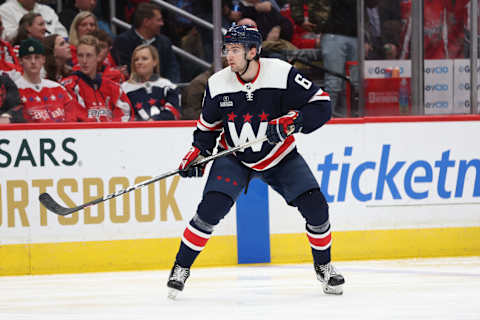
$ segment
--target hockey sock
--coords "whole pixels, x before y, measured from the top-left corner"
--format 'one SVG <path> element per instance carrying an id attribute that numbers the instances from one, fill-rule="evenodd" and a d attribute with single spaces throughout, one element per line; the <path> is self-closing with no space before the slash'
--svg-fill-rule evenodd
<path id="1" fill-rule="evenodd" d="M 223 219 L 233 205 L 233 201 L 230 196 L 219 192 L 207 192 L 198 206 L 197 213 L 192 219 L 183 234 L 179 252 L 177 253 L 176 262 L 183 267 L 191 267 L 196 258 L 205 246 L 213 231 L 215 225 L 217 225 L 221 219 Z"/>
<path id="2" fill-rule="evenodd" d="M 186 227 L 182 236 L 182 239 L 179 251 L 176 257 L 176 261 L 179 265 L 183 267 L 190 268 L 193 263 L 198 255 L 204 248 L 213 231 L 213 226 L 209 225 L 206 223 L 200 220 L 196 214 L 191 220 L 188 226 Z"/>
<path id="3" fill-rule="evenodd" d="M 315 264 L 322 265 L 329 263 L 331 260 L 331 243 L 332 243 L 330 227 L 330 223 L 328 221 L 322 225 L 318 226 L 312 226 L 308 224 L 306 226 L 306 230 L 307 236 L 311 246 L 313 259 Z"/>

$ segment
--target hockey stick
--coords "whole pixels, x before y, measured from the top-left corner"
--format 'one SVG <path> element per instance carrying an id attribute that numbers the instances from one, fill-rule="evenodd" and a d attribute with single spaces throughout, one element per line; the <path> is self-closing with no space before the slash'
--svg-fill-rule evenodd
<path id="1" fill-rule="evenodd" d="M 175 175 L 181 171 L 176 169 L 131 186 L 113 193 L 72 208 L 64 207 L 59 204 L 47 193 L 40 193 L 39 200 L 42 205 L 50 211 L 58 215 L 65 216 L 73 213 L 85 208 L 117 197 L 124 194 L 158 181 L 169 177 Z M 227 150 L 222 151 L 210 156 L 203 158 L 200 162 L 193 164 L 196 166 L 204 164 L 213 160 L 233 153 L 239 150 L 250 147 L 252 145 L 266 141 L 267 137 L 261 138 Z"/>

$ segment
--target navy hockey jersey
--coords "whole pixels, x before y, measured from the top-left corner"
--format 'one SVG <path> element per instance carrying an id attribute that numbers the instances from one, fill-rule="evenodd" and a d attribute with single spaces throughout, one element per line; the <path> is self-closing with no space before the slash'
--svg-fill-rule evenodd
<path id="1" fill-rule="evenodd" d="M 259 62 L 260 68 L 255 78 L 250 82 L 246 83 L 228 67 L 216 73 L 209 78 L 204 96 L 202 112 L 195 131 L 193 144 L 202 150 L 212 151 L 216 144 L 217 137 L 221 133 L 220 145 L 225 149 L 243 144 L 265 136 L 269 121 L 286 114 L 291 110 L 301 110 L 305 118 L 302 132 L 308 133 L 316 129 L 329 119 L 331 113 L 330 99 L 327 93 L 302 75 L 288 63 L 277 59 L 260 58 Z M 284 157 L 295 149 L 295 139 L 293 135 L 273 146 L 267 142 L 256 144 L 235 154 L 238 159 L 245 165 L 255 170 L 260 171 L 271 168 L 281 161 Z"/>
<path id="2" fill-rule="evenodd" d="M 179 105 L 179 92 L 175 84 L 173 84 L 170 80 L 156 76 L 154 76 L 150 81 L 134 83 L 129 81 L 122 83 L 122 88 L 126 93 L 131 102 L 135 112 L 137 120 L 180 120 L 181 115 Z"/>

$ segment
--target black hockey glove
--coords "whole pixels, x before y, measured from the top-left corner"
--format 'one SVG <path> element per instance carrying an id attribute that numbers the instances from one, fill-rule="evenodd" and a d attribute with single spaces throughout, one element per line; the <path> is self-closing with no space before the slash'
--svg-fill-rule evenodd
<path id="1" fill-rule="evenodd" d="M 180 172 L 178 173 L 183 177 L 202 177 L 204 173 L 206 164 L 200 165 L 194 165 L 198 162 L 205 158 L 201 153 L 200 149 L 194 146 L 192 146 L 189 151 L 184 157 L 181 162 L 179 168 Z"/>
<path id="2" fill-rule="evenodd" d="M 268 125 L 266 133 L 268 140 L 269 144 L 275 144 L 283 141 L 290 135 L 294 133 L 300 132 L 303 126 L 303 116 L 300 111 L 292 110 L 287 114 L 281 117 L 271 120 Z"/>

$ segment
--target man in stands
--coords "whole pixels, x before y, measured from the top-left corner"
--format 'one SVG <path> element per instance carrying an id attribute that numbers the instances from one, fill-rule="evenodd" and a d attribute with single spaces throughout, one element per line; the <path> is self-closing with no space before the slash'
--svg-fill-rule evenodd
<path id="1" fill-rule="evenodd" d="M 23 76 L 16 82 L 20 96 L 21 104 L 19 108 L 15 108 L 12 117 L 18 122 L 60 122 L 75 121 L 77 117 L 82 111 L 64 88 L 59 84 L 50 80 L 40 78 L 41 70 L 45 62 L 44 47 L 39 41 L 30 38 L 21 42 L 19 52 L 20 62 L 23 68 L 24 72 Z"/>
<path id="2" fill-rule="evenodd" d="M 134 17 L 134 24 L 132 28 L 116 37 L 112 49 L 112 54 L 118 65 L 129 65 L 132 54 L 135 48 L 142 44 L 150 44 L 158 50 L 160 61 L 160 70 L 161 76 L 168 79 L 174 83 L 178 83 L 180 79 L 179 65 L 173 52 L 171 42 L 168 38 L 160 33 L 161 28 L 164 24 L 162 14 L 159 6 L 153 3 L 140 3 L 136 10 Z"/>
<path id="3" fill-rule="evenodd" d="M 128 121 L 133 119 L 133 110 L 127 96 L 118 84 L 108 79 L 97 73 L 97 66 L 100 62 L 100 48 L 97 39 L 89 34 L 81 38 L 77 50 L 77 54 L 80 71 L 76 71 L 72 76 L 66 78 L 61 82 L 86 112 L 86 115 L 78 120 L 82 121 L 95 122 Z"/>
<path id="4" fill-rule="evenodd" d="M 26 13 L 33 12 L 41 14 L 46 23 L 47 33 L 51 34 L 55 33 L 68 38 L 68 34 L 64 26 L 61 24 L 57 15 L 53 9 L 46 5 L 36 3 L 36 0 L 9 0 L 0 6 L 0 15 L 3 21 L 4 30 L 3 39 L 10 40 L 16 36 L 20 20 Z"/>

